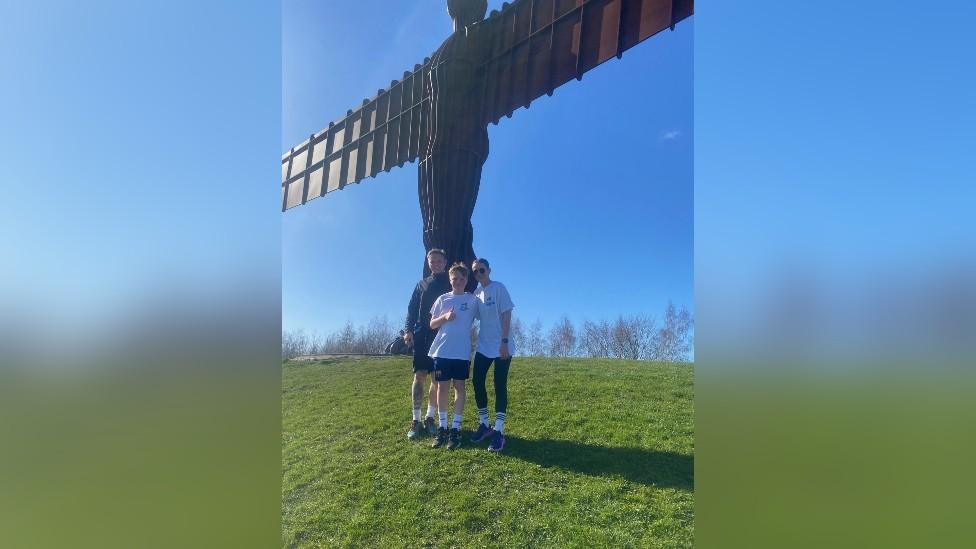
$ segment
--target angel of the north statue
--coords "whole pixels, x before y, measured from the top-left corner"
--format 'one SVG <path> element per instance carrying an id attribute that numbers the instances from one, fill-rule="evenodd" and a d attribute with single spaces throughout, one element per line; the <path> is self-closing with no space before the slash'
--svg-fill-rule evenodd
<path id="1" fill-rule="evenodd" d="M 282 211 L 419 158 L 418 189 L 425 249 L 444 248 L 449 264 L 459 260 L 469 265 L 475 257 L 471 219 L 478 194 L 482 168 L 489 152 L 487 127 L 544 94 L 551 95 L 556 88 L 613 57 L 621 57 L 624 51 L 693 14 L 693 0 L 517 0 L 486 18 L 487 0 L 447 0 L 447 10 L 455 30 L 431 56 L 374 96 L 282 156 Z"/>

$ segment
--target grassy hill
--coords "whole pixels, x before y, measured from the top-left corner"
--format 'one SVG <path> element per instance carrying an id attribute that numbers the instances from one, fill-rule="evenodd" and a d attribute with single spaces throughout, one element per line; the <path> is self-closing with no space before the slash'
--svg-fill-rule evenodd
<path id="1" fill-rule="evenodd" d="M 410 420 L 410 363 L 406 356 L 284 363 L 282 406 L 282 543 L 289 547 L 692 547 L 694 504 L 693 493 L 694 430 L 693 371 L 690 365 L 590 359 L 515 358 L 509 376 L 508 443 L 500 455 L 487 452 L 487 443 L 473 444 L 468 439 L 478 419 L 470 380 L 462 432 L 464 444 L 454 451 L 429 448 L 429 437 L 413 443 L 404 437 Z M 494 400 L 489 372 L 488 389 L 492 406 Z"/>

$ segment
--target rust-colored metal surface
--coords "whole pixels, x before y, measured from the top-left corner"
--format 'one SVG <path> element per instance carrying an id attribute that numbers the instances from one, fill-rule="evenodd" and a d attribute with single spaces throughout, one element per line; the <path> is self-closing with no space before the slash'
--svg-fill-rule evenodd
<path id="1" fill-rule="evenodd" d="M 453 0 L 448 3 L 457 30 L 429 57 L 374 96 L 282 156 L 282 211 L 409 162 L 419 161 L 418 188 L 426 248 L 445 248 L 449 262 L 473 260 L 471 217 L 480 185 L 481 168 L 488 154 L 487 124 L 494 123 L 572 80 L 579 80 L 588 71 L 693 14 L 694 0 L 517 0 L 484 18 L 485 0 Z"/>

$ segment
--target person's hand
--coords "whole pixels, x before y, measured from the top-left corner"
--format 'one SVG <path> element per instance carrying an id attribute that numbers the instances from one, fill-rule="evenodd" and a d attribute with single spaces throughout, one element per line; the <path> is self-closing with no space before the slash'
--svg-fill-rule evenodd
<path id="1" fill-rule="evenodd" d="M 499 356 L 504 360 L 510 359 L 510 354 L 508 344 L 503 342 L 500 346 L 499 351 Z"/>
<path id="2" fill-rule="evenodd" d="M 403 339 L 405 343 L 408 347 L 412 347 L 413 345 L 413 333 L 408 330 L 407 332 L 406 330 L 403 336 Z"/>
<path id="3" fill-rule="evenodd" d="M 454 319 L 456 315 L 453 308 L 452 308 L 444 314 L 443 317 L 445 321 L 450 321 Z"/>

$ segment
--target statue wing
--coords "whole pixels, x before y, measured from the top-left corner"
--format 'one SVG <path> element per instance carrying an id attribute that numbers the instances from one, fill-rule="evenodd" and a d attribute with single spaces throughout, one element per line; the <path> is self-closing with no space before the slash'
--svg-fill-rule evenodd
<path id="1" fill-rule="evenodd" d="M 517 0 L 511 4 L 505 3 L 501 11 L 493 11 L 480 30 L 488 36 L 487 55 L 485 62 L 484 121 L 495 123 L 544 94 L 552 95 L 554 89 L 574 78 L 580 80 L 583 74 L 609 59 L 622 56 L 623 52 L 640 42 L 692 15 L 694 10 L 694 0 Z"/>
<path id="2" fill-rule="evenodd" d="M 477 25 L 485 37 L 483 121 L 495 123 L 544 94 L 552 94 L 554 89 L 615 56 L 620 57 L 625 50 L 693 14 L 693 0 L 516 0 Z M 294 207 L 397 166 L 416 160 L 426 145 L 430 100 L 423 78 L 430 62 L 429 58 L 376 95 L 282 155 L 282 211 Z"/>
<path id="3" fill-rule="evenodd" d="M 423 74 L 430 62 L 429 58 L 405 73 L 400 81 L 393 81 L 388 89 L 379 91 L 373 99 L 364 99 L 361 105 L 348 111 L 346 115 L 291 149 L 282 156 L 282 211 L 308 202 L 323 195 L 417 159 L 418 153 L 426 144 L 426 122 L 429 118 L 429 96 L 423 85 Z"/>

